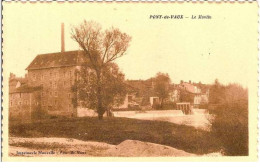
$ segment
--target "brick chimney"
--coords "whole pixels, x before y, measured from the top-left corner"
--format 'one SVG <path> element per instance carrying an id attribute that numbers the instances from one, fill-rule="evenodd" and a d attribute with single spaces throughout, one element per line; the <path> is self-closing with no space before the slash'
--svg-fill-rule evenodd
<path id="1" fill-rule="evenodd" d="M 61 52 L 65 52 L 65 47 L 64 34 L 64 23 L 62 23 L 61 26 Z"/>

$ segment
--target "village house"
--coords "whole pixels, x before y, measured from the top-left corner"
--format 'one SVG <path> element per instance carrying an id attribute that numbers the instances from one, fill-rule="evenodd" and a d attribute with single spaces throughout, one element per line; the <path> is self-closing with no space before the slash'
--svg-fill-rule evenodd
<path id="1" fill-rule="evenodd" d="M 202 104 L 206 104 L 208 103 L 209 93 L 209 88 L 200 83 L 200 84 L 195 83 L 191 83 L 191 81 L 187 82 L 180 81 L 182 82 L 179 85 L 180 94 L 183 94 L 179 96 L 181 97 L 185 97 L 183 95 L 190 98 L 191 101 L 189 101 L 195 108 L 200 107 L 198 106 Z M 184 100 L 179 100 L 182 101 Z"/>
<path id="2" fill-rule="evenodd" d="M 28 74 L 23 78 L 17 78 L 14 74 L 10 73 L 9 84 L 9 113 L 10 119 L 16 119 L 20 120 L 27 119 L 31 120 L 34 111 L 45 112 L 50 115 L 75 116 L 79 116 L 82 111 L 78 106 L 73 105 L 72 99 L 74 98 L 75 94 L 72 90 L 72 87 L 78 77 L 77 72 L 82 64 L 87 62 L 86 58 L 83 55 L 83 51 L 65 51 L 64 42 L 64 33 L 63 26 L 62 24 L 61 48 L 61 52 L 45 54 L 40 54 L 36 56 L 26 69 Z"/>
<path id="3" fill-rule="evenodd" d="M 41 87 L 31 87 L 27 85 L 27 77 L 23 78 L 19 78 L 15 76 L 15 75 L 11 73 L 10 75 L 9 82 L 9 116 L 10 120 L 14 120 L 17 119 L 26 121 L 31 120 L 32 114 L 33 111 L 37 109 L 38 106 L 39 108 L 39 101 L 40 93 L 42 89 Z"/>

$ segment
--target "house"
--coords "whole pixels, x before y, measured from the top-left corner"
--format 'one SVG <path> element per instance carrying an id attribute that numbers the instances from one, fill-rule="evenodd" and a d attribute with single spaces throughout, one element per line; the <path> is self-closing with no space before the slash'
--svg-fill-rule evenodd
<path id="1" fill-rule="evenodd" d="M 40 93 L 42 89 L 41 87 L 36 87 L 28 86 L 26 82 L 28 80 L 25 78 L 18 78 L 13 74 L 11 73 L 9 80 L 9 119 L 11 120 L 15 120 L 30 121 L 32 117 L 34 111 L 39 107 L 40 103 Z"/>
<path id="2" fill-rule="evenodd" d="M 9 94 L 10 98 L 9 103 L 9 113 L 12 119 L 22 119 L 25 117 L 18 117 L 20 114 L 27 117 L 25 118 L 30 118 L 33 111 L 35 111 L 36 107 L 42 111 L 47 113 L 51 115 L 74 116 L 78 116 L 78 108 L 77 104 L 73 103 L 73 98 L 75 98 L 75 92 L 72 91 L 72 87 L 75 82 L 79 78 L 77 72 L 83 64 L 88 64 L 88 60 L 84 57 L 83 52 L 78 50 L 74 51 L 65 51 L 64 46 L 64 36 L 62 28 L 62 43 L 61 52 L 44 54 L 40 54 L 36 56 L 26 69 L 28 74 L 23 78 L 17 78 L 14 74 L 10 73 L 9 86 Z M 82 108 L 80 111 L 82 112 Z"/>
<path id="3" fill-rule="evenodd" d="M 208 102 L 209 94 L 209 90 L 208 86 L 200 83 L 191 83 L 191 81 L 187 82 L 180 81 L 182 82 L 179 84 L 180 94 L 180 101 L 184 102 L 186 101 L 192 103 L 194 107 L 199 107 L 199 105 L 203 104 L 207 104 Z"/>
<path id="4" fill-rule="evenodd" d="M 153 79 L 149 79 L 145 80 L 128 80 L 125 82 L 135 90 L 135 95 L 133 98 L 134 101 L 140 105 L 140 106 L 149 108 L 153 106 L 154 104 L 158 103 L 159 99 L 156 94 L 154 90 L 154 84 Z"/>

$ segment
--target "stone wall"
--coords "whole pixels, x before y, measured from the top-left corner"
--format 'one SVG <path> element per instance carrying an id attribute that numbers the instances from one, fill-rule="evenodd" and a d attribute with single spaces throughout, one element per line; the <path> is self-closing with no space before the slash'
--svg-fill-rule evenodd
<path id="1" fill-rule="evenodd" d="M 42 86 L 43 88 L 41 94 L 41 105 L 44 110 L 48 111 L 49 114 L 56 115 L 71 116 L 75 116 L 76 114 L 76 108 L 73 107 L 72 100 L 74 94 L 73 93 L 71 89 L 75 81 L 75 74 L 76 66 L 73 66 L 69 67 L 51 68 L 45 69 L 33 70 L 29 70 L 28 73 L 28 81 L 29 86 Z"/>
<path id="2" fill-rule="evenodd" d="M 31 121 L 32 117 L 32 113 L 36 111 L 38 106 L 39 108 L 41 100 L 39 99 L 40 97 L 40 91 L 33 91 L 35 92 L 17 93 L 10 93 L 9 96 L 9 119 L 12 120 L 24 122 Z"/>

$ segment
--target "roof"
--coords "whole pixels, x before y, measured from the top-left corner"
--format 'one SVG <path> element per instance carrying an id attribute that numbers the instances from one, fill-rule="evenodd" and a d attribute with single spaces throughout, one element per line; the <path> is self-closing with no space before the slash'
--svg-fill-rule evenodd
<path id="1" fill-rule="evenodd" d="M 149 80 L 127 80 L 126 83 L 136 90 L 139 91 L 140 95 L 148 97 L 155 96 L 156 96 L 156 95 L 153 89 L 153 85 L 152 80 L 148 79 Z"/>
<path id="2" fill-rule="evenodd" d="M 27 78 L 17 77 L 15 78 L 13 78 L 8 81 L 11 82 L 20 82 L 22 84 L 26 84 L 28 80 Z"/>
<path id="3" fill-rule="evenodd" d="M 26 84 L 24 85 L 23 85 L 20 87 L 10 92 L 11 93 L 29 93 L 39 90 L 43 89 L 42 88 L 41 86 L 33 87 L 31 87 Z"/>
<path id="4" fill-rule="evenodd" d="M 80 50 L 75 50 L 77 51 L 58 52 L 56 53 L 40 54 L 35 57 L 35 58 L 31 63 L 26 69 L 27 70 L 43 69 L 50 68 L 58 67 L 73 66 L 79 65 L 85 62 L 86 62 L 86 58 L 83 56 L 84 52 Z"/>

